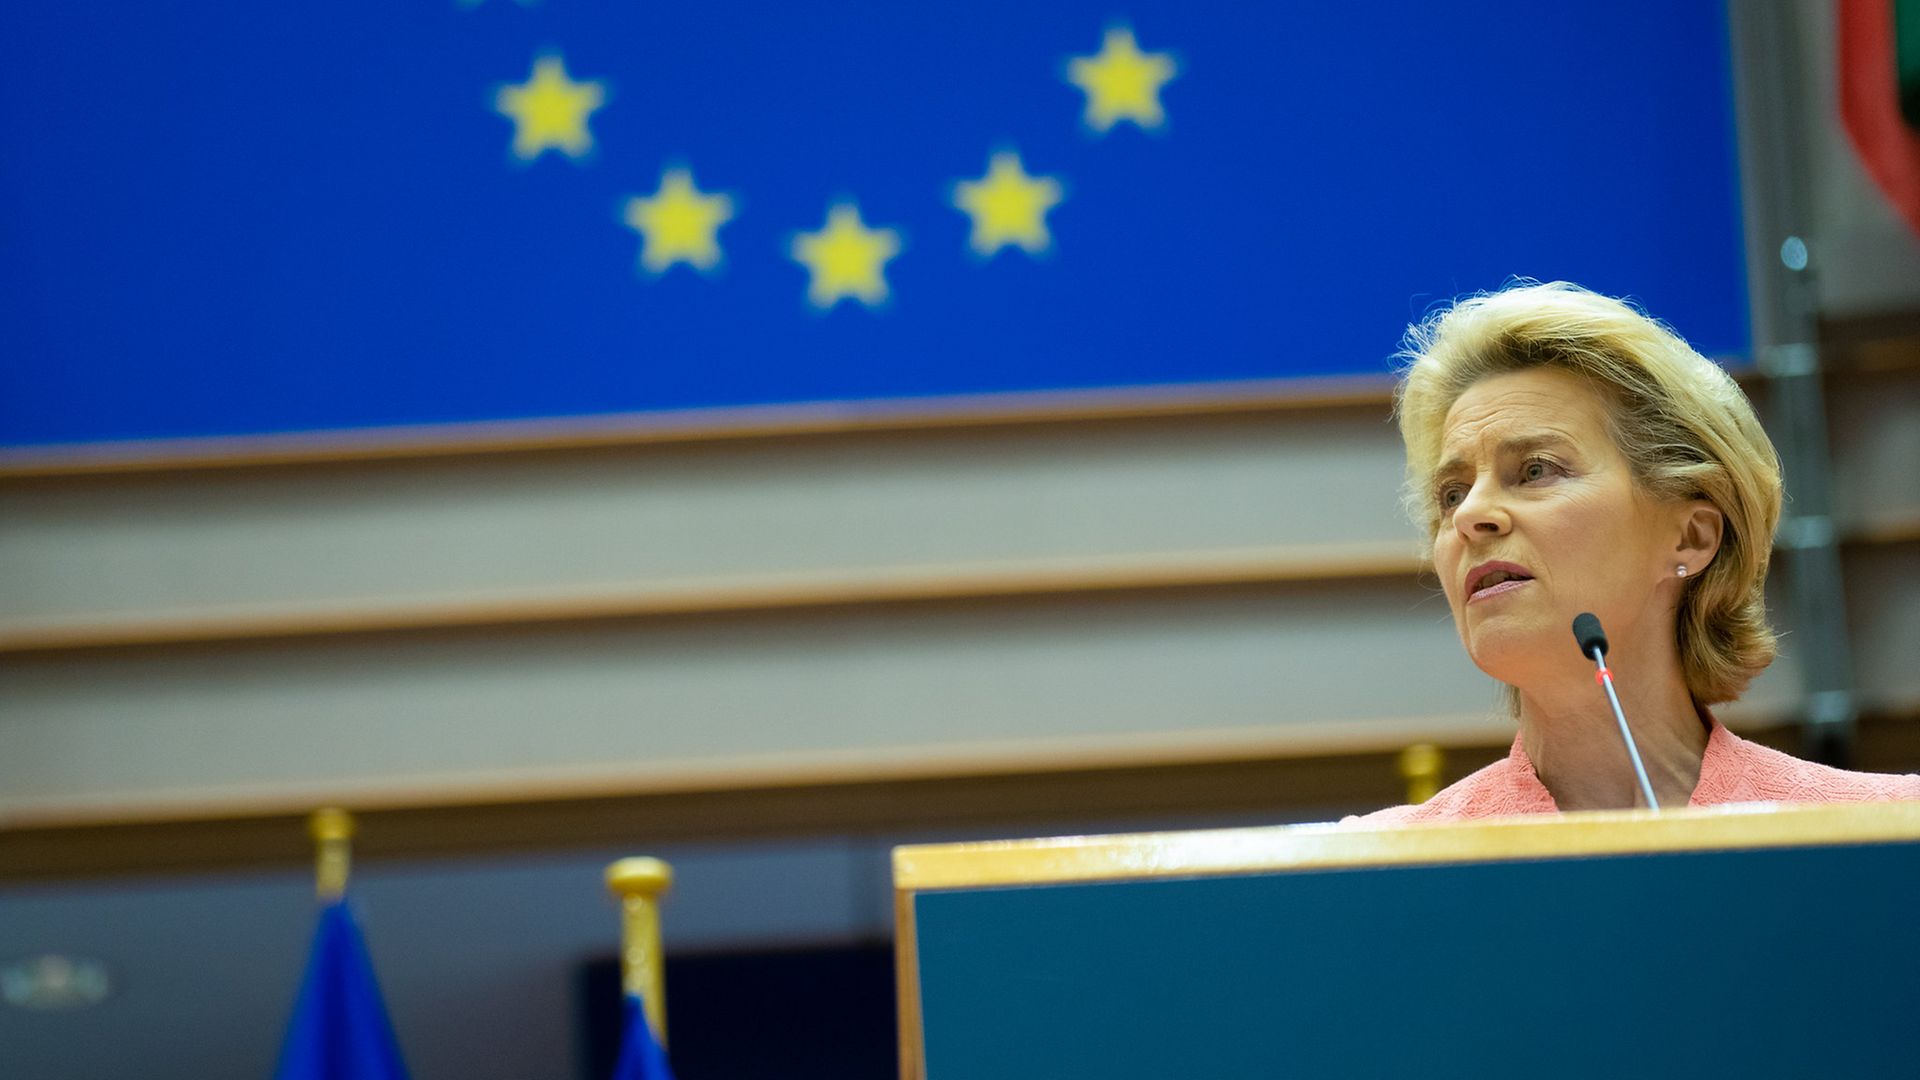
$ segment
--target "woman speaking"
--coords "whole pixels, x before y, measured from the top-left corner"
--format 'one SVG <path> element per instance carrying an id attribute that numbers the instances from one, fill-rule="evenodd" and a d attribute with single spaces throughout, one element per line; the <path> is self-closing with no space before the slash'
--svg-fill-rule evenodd
<path id="1" fill-rule="evenodd" d="M 1665 327 L 1623 303 L 1565 283 L 1519 285 L 1457 302 L 1409 330 L 1395 405 L 1407 457 L 1407 508 L 1431 536 L 1431 557 L 1464 646 L 1475 665 L 1501 682 L 1519 730 L 1509 755 L 1419 803 L 1347 820 L 1369 825 L 1646 805 L 1640 780 L 1613 713 L 1570 629 L 1576 615 L 1593 612 L 1605 628 L 1620 701 L 1653 792 L 1662 807 L 1753 801 L 1819 802 L 1920 797 L 1920 776 L 1865 775 L 1802 761 L 1730 734 L 1706 707 L 1736 699 L 1777 652 L 1764 612 L 1764 583 L 1782 499 L 1779 460 L 1746 398 L 1730 377 Z"/>

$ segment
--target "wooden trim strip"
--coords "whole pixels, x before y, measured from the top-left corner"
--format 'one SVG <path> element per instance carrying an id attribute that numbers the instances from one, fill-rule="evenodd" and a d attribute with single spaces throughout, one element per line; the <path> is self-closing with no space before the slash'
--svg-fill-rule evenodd
<path id="1" fill-rule="evenodd" d="M 1824 366 L 1848 373 L 1884 373 L 1910 371 L 1920 364 L 1920 311 L 1897 311 L 1871 315 L 1853 316 L 1822 321 L 1819 334 Z"/>
<path id="2" fill-rule="evenodd" d="M 1012 600 L 1406 578 L 1428 570 L 1412 540 L 1336 545 L 1285 546 L 748 576 L 524 594 L 211 610 L 87 619 L 0 621 L 0 657 L 67 654 L 95 651 L 229 645 L 429 632 L 448 632 L 877 606 Z M 1904 544 L 1920 540 L 1920 519 L 1878 521 L 1850 532 L 1844 542 L 1851 546 Z"/>
<path id="3" fill-rule="evenodd" d="M 1920 541 L 1920 518 L 1906 521 L 1883 521 L 1857 527 L 1845 538 L 1844 542 L 1855 545 L 1887 546 Z"/>
<path id="4" fill-rule="evenodd" d="M 1429 717 L 1425 734 L 1415 719 L 1387 746 L 1329 740 L 1217 751 L 1166 745 L 1131 755 L 1045 754 L 962 763 L 925 752 L 914 767 L 774 776 L 711 776 L 701 782 L 671 785 L 583 788 L 497 787 L 490 792 L 423 792 L 419 798 L 378 800 L 295 796 L 250 807 L 225 804 L 142 813 L 131 808 L 109 815 L 0 819 L 0 883 L 74 879 L 112 875 L 300 868 L 311 860 L 306 815 L 316 805 L 348 805 L 359 823 L 355 859 L 363 865 L 387 860 L 611 847 L 637 849 L 679 842 L 731 842 L 780 837 L 861 834 L 898 835 L 926 829 L 965 828 L 1019 834 L 1065 831 L 1112 819 L 1175 821 L 1229 816 L 1278 820 L 1397 804 L 1404 790 L 1396 769 L 1397 750 L 1412 741 L 1447 745 L 1449 781 L 1505 755 L 1511 736 L 1493 737 L 1462 722 Z M 1909 709 L 1862 719 L 1853 767 L 1869 771 L 1906 773 L 1920 768 L 1920 715 Z M 1799 729 L 1778 726 L 1741 733 L 1769 745 L 1793 749 Z"/>
<path id="5" fill-rule="evenodd" d="M 249 785 L 217 785 L 123 796 L 69 795 L 0 798 L 0 828 L 51 829 L 299 816 L 320 805 L 351 807 L 358 813 L 405 812 L 449 806 L 517 805 L 732 792 L 839 788 L 1085 773 L 1386 754 L 1418 741 L 1453 746 L 1497 745 L 1503 752 L 1511 737 L 1511 721 L 1492 710 L 1452 714 L 1279 723 L 1262 726 L 1007 739 L 989 742 L 742 754 L 653 765 L 628 761 L 584 766 L 427 772 L 362 781 L 339 777 Z M 1724 714 L 1738 728 L 1778 726 L 1785 718 L 1777 713 L 1734 710 Z"/>
<path id="6" fill-rule="evenodd" d="M 1256 415 L 1357 408 L 1385 410 L 1391 402 L 1391 377 L 1384 374 L 1338 378 L 1308 378 L 1044 392 L 620 414 L 231 437 L 68 444 L 0 451 L 0 481 L 357 463 L 394 462 L 449 457 L 662 446 L 833 435 L 976 429 L 1161 418 Z"/>
<path id="7" fill-rule="evenodd" d="M 1783 807 L 1749 804 L 1668 810 L 1604 811 L 1380 828 L 1356 828 L 1332 823 L 1181 832 L 914 846 L 895 848 L 893 863 L 896 890 L 919 891 L 1196 877 L 1396 865 L 1433 864 L 1741 848 L 1920 841 L 1920 801 Z"/>
<path id="8" fill-rule="evenodd" d="M 921 1010 L 921 994 L 913 894 L 903 890 L 895 890 L 895 930 L 894 939 L 899 1063 L 901 1080 L 925 1080 L 924 1031 Z"/>
<path id="9" fill-rule="evenodd" d="M 1424 564 L 1410 541 L 1339 545 L 1225 549 L 1207 551 L 741 577 L 515 596 L 302 607 L 296 606 L 56 622 L 0 624 L 0 656 L 440 631 L 850 607 L 1266 585 L 1404 577 L 1418 572 Z"/>
<path id="10" fill-rule="evenodd" d="M 591 848 L 645 849 L 673 843 L 733 842 L 783 837 L 882 833 L 966 827 L 1017 833 L 1071 828 L 1073 823 L 1123 816 L 1179 819 L 1201 814 L 1284 815 L 1288 807 L 1384 806 L 1398 801 L 1400 785 L 1390 752 L 1307 758 L 1287 756 L 1109 767 L 1034 767 L 987 774 L 947 773 L 763 785 L 645 790 L 582 796 L 365 806 L 350 799 L 310 801 L 305 807 L 147 820 L 120 815 L 93 823 L 13 820 L 0 826 L 0 881 L 59 880 L 107 875 L 301 868 L 311 861 L 311 845 L 305 832 L 307 811 L 322 802 L 350 806 L 359 825 L 354 856 L 361 867 L 386 860 Z M 1460 754 L 1481 765 L 1504 752 L 1505 746 Z"/>

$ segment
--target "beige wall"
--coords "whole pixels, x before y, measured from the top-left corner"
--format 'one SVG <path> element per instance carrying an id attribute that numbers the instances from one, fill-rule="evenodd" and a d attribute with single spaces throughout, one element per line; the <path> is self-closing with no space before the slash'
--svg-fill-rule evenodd
<path id="1" fill-rule="evenodd" d="M 1202 591 L 660 619 L 461 634 L 410 634 L 166 650 L 108 650 L 13 657 L 1 675 L 0 804 L 17 810 L 232 798 L 310 801 L 344 793 L 442 790 L 566 777 L 643 785 L 691 773 L 885 763 L 918 756 L 1020 760 L 1108 747 L 1390 745 L 1427 732 L 1464 742 L 1499 737 L 1491 685 L 1464 660 L 1433 582 L 1401 577 Z M 1100 565 L 1255 548 L 1413 552 L 1417 543 L 1397 512 L 1398 444 L 1381 411 L 1351 408 L 1227 420 L 1165 419 L 1073 427 L 868 436 L 515 458 L 32 483 L 5 488 L 0 531 L 7 623 L 15 627 L 226 611 L 320 610 L 372 601 L 393 606 L 827 572 L 853 580 L 888 568 Z M 1835 394 L 1843 521 L 1881 527 L 1920 519 L 1920 491 L 1908 455 L 1917 431 L 1910 383 L 1876 378 Z M 1858 551 L 1861 674 L 1870 705 L 1914 704 L 1920 693 L 1898 649 L 1911 550 Z M 1783 669 L 1757 686 L 1744 716 L 1773 719 L 1793 706 L 1794 680 Z"/>

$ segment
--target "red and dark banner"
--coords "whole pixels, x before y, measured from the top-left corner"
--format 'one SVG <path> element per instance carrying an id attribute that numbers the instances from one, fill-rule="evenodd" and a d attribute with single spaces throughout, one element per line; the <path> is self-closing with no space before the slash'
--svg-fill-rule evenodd
<path id="1" fill-rule="evenodd" d="M 1920 130 L 1910 119 L 1920 106 L 1920 24 L 1920 3 L 1915 0 L 1840 0 L 1837 9 L 1839 95 L 1843 124 L 1870 177 L 1892 203 L 1916 235 L 1920 235 Z"/>

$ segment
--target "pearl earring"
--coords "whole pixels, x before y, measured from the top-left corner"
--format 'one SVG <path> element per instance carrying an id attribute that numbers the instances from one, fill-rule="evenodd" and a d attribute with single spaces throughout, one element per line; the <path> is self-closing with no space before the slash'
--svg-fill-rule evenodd
<path id="1" fill-rule="evenodd" d="M 1686 565 L 1682 564 L 1677 567 L 1677 576 L 1684 578 L 1688 575 L 1689 571 Z"/>

